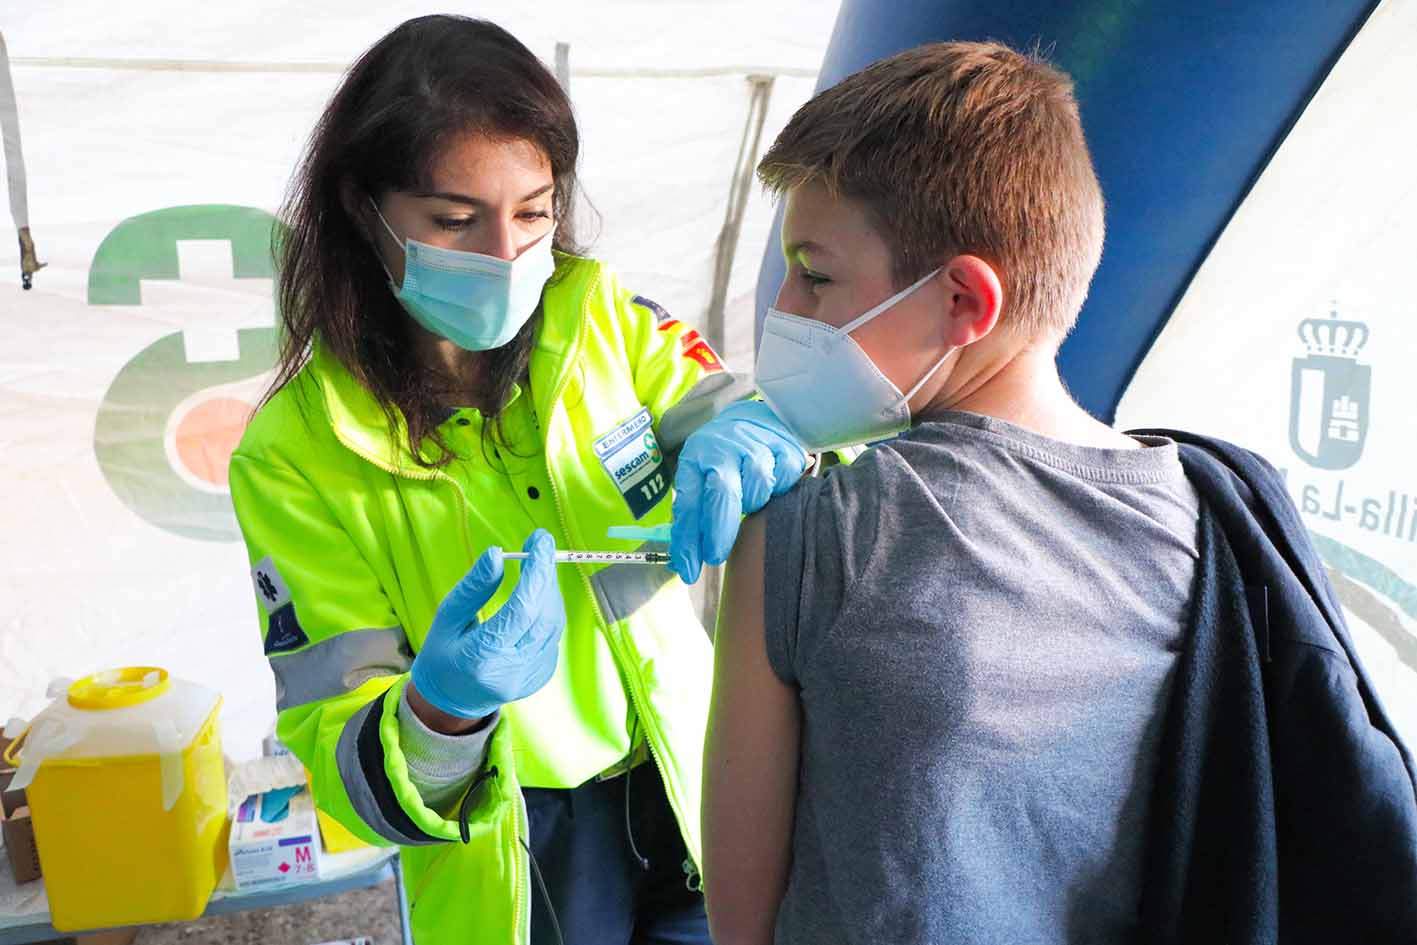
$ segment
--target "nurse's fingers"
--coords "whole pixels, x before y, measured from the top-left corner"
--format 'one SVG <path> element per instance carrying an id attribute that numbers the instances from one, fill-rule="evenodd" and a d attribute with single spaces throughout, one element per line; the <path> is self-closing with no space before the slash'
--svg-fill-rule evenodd
<path id="1" fill-rule="evenodd" d="M 706 563 L 720 565 L 725 562 L 734 545 L 743 512 L 743 497 L 742 482 L 732 469 L 720 470 L 716 469 L 710 471 L 705 480 L 705 494 L 701 504 L 702 556 Z"/>
<path id="2" fill-rule="evenodd" d="M 701 533 L 701 506 L 704 489 L 702 471 L 694 464 L 681 461 L 675 477 L 670 547 L 670 568 L 687 584 L 694 584 L 698 579 L 702 568 Z"/>
<path id="3" fill-rule="evenodd" d="M 549 604 L 549 595 L 554 595 L 559 599 L 559 587 L 557 582 L 554 538 L 545 529 L 536 529 L 525 542 L 524 549 L 531 556 L 523 560 L 517 585 L 506 602 L 490 620 L 488 629 L 493 642 L 499 646 L 517 646 L 532 630 Z"/>

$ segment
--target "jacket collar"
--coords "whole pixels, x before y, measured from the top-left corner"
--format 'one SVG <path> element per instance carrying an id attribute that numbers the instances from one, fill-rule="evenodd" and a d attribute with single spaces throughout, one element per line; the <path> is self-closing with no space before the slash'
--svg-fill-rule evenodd
<path id="1" fill-rule="evenodd" d="M 394 428 L 390 429 L 389 416 L 372 393 L 357 380 L 332 352 L 317 341 L 312 348 L 309 369 L 336 437 L 353 452 L 387 471 L 427 478 L 431 471 L 416 464 L 407 442 L 407 426 L 401 411 L 393 410 Z"/>
<path id="2" fill-rule="evenodd" d="M 557 252 L 557 269 L 543 296 L 544 313 L 534 344 L 530 368 L 530 379 L 535 408 L 540 418 L 551 417 L 552 401 L 562 389 L 572 372 L 582 368 L 578 363 L 583 350 L 586 327 L 593 315 L 592 306 L 599 293 L 603 267 L 598 261 Z"/>
<path id="3" fill-rule="evenodd" d="M 388 415 L 370 391 L 357 381 L 344 365 L 318 341 L 313 345 L 309 368 L 337 438 L 358 455 L 388 471 L 418 478 L 430 478 L 436 473 L 417 463 L 409 447 L 406 420 L 396 408 L 392 431 Z M 534 340 L 530 370 L 537 415 L 549 416 L 551 401 L 575 366 L 583 343 L 584 326 L 601 274 L 601 264 L 589 259 L 557 253 L 557 269 L 543 296 L 543 315 Z"/>

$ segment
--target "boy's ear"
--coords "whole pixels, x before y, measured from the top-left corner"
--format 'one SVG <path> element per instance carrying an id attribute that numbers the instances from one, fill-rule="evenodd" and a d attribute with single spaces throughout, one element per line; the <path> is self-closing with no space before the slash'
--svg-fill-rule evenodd
<path id="1" fill-rule="evenodd" d="M 944 288 L 951 296 L 947 308 L 948 344 L 960 347 L 976 342 L 989 334 L 996 326 L 1002 310 L 1004 298 L 1002 283 L 994 267 L 978 256 L 966 254 L 953 257 L 943 267 Z"/>

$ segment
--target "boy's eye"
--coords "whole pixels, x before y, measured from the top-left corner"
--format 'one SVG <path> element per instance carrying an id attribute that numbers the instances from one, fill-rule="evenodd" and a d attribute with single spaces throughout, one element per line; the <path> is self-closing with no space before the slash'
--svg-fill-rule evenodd
<path id="1" fill-rule="evenodd" d="M 802 278 L 813 288 L 825 284 L 830 283 L 831 279 L 825 276 L 804 268 L 800 270 Z"/>
<path id="2" fill-rule="evenodd" d="M 475 222 L 475 217 L 469 216 L 462 217 L 435 217 L 435 222 L 441 229 L 452 231 L 456 231 L 464 229 Z"/>

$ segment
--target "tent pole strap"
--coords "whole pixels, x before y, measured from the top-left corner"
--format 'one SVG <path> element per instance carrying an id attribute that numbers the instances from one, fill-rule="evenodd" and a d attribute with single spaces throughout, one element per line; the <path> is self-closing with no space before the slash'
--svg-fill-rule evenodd
<path id="1" fill-rule="evenodd" d="M 771 75 L 754 74 L 749 76 L 750 100 L 736 165 L 730 186 L 724 222 L 717 240 L 713 286 L 706 321 L 706 334 L 711 345 L 722 354 L 727 348 L 726 306 L 729 281 L 749 197 L 775 77 Z"/>
<path id="2" fill-rule="evenodd" d="M 570 44 L 565 42 L 557 42 L 555 46 L 555 75 L 564 92 L 569 96 L 570 92 L 570 73 L 569 58 Z"/>
<path id="3" fill-rule="evenodd" d="M 11 73 L 8 53 L 3 34 L 0 34 L 0 131 L 7 174 L 10 210 L 17 230 L 20 254 L 22 284 L 24 289 L 31 289 L 33 276 L 44 264 L 38 261 L 29 227 L 27 200 L 27 180 L 21 144 L 17 102 Z"/>

